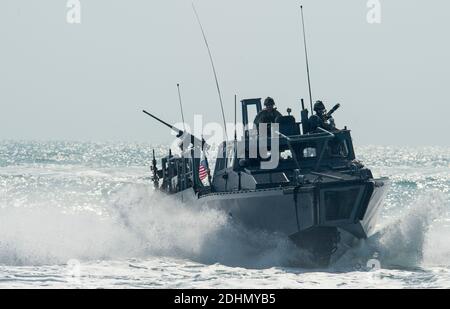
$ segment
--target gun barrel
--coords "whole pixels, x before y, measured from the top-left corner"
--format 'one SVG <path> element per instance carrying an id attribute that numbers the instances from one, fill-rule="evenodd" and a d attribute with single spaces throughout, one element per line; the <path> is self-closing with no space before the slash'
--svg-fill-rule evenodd
<path id="1" fill-rule="evenodd" d="M 201 140 L 187 132 L 185 132 L 166 122 L 157 117 L 150 113 L 145 110 L 143 110 L 144 113 L 173 130 L 174 131 L 178 133 L 177 137 L 180 137 L 185 134 L 189 137 L 191 138 L 193 144 L 201 145 L 202 148 L 206 147 L 209 148 L 209 144 L 208 146 L 203 138 Z"/>
<path id="2" fill-rule="evenodd" d="M 163 124 L 173 130 L 178 132 L 180 134 L 184 133 L 183 132 L 183 131 L 173 126 L 157 117 L 150 113 L 145 110 L 143 110 L 144 113 L 153 118 L 159 122 Z"/>
<path id="3" fill-rule="evenodd" d="M 338 109 L 340 108 L 340 104 L 339 103 L 337 104 L 327 113 L 327 117 L 331 117 L 334 112 Z"/>

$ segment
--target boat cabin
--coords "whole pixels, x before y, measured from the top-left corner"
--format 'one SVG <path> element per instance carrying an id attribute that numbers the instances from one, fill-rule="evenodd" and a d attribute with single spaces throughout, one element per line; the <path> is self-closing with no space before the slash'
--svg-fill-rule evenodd
<path id="1" fill-rule="evenodd" d="M 252 128 L 249 117 L 251 109 L 255 115 L 262 110 L 261 99 L 242 100 L 242 116 L 244 128 L 244 139 L 239 141 L 225 142 L 220 146 L 215 168 L 212 189 L 219 192 L 239 190 L 253 190 L 259 188 L 267 188 L 277 186 L 286 186 L 295 184 L 299 174 L 318 173 L 323 170 L 338 170 L 347 169 L 349 165 L 355 158 L 354 149 L 349 129 L 330 131 L 323 130 L 309 132 L 307 124 L 307 110 L 302 110 L 302 122 L 297 122 L 294 116 L 290 115 L 279 117 L 276 120 L 278 131 L 274 132 L 267 139 L 267 144 L 262 153 L 259 148 L 261 141 L 256 128 Z M 267 169 L 262 168 L 262 163 L 273 159 L 277 160 L 275 168 Z"/>

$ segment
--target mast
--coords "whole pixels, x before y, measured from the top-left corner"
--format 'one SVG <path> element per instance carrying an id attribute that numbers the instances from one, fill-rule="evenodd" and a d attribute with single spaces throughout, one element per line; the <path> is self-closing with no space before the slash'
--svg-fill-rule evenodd
<path id="1" fill-rule="evenodd" d="M 302 5 L 300 6 L 301 10 L 301 16 L 303 33 L 303 37 L 305 56 L 306 60 L 307 78 L 308 82 L 309 94 L 311 109 L 311 113 L 313 113 L 312 93 L 311 86 L 310 75 L 309 62 L 307 49 L 306 34 L 305 29 L 305 25 L 303 11 L 303 7 Z"/>

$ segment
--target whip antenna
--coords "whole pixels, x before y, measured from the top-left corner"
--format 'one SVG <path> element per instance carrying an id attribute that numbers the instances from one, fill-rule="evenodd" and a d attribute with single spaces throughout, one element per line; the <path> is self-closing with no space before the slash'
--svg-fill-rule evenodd
<path id="1" fill-rule="evenodd" d="M 192 3 L 192 7 L 199 25 L 202 32 L 203 38 L 208 51 L 209 56 L 213 71 L 217 89 L 220 103 L 221 110 L 224 126 L 225 133 L 228 138 L 226 123 L 224 110 L 222 97 L 219 84 L 217 75 L 212 55 L 207 39 L 205 32 L 196 9 L 194 3 Z"/>
<path id="2" fill-rule="evenodd" d="M 301 16 L 302 22 L 303 36 L 304 46 L 306 62 L 307 74 L 308 83 L 309 91 L 310 102 L 311 108 L 311 114 L 313 111 L 312 94 L 311 87 L 310 76 L 309 63 L 307 49 L 306 36 L 304 19 L 303 12 L 303 7 L 302 5 L 300 6 L 301 10 Z"/>
<path id="3" fill-rule="evenodd" d="M 180 84 L 177 84 L 177 88 L 178 92 L 179 101 L 181 113 L 183 124 L 183 128 L 186 133 L 186 124 L 185 126 L 186 122 L 185 121 L 183 109 L 181 95 L 180 88 Z"/>
<path id="4" fill-rule="evenodd" d="M 234 100 L 234 140 L 236 143 L 237 139 L 237 95 L 235 95 Z"/>

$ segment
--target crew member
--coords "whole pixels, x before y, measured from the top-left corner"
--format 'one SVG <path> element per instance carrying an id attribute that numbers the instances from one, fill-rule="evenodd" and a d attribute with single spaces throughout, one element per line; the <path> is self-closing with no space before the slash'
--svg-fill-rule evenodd
<path id="1" fill-rule="evenodd" d="M 267 123 L 265 124 L 275 123 L 277 117 L 282 117 L 281 113 L 276 110 L 274 99 L 270 97 L 267 97 L 264 102 L 265 108 L 257 114 L 256 118 L 255 116 L 254 124 L 258 127 L 260 123 Z"/>
<path id="2" fill-rule="evenodd" d="M 331 115 L 327 115 L 327 111 L 322 101 L 316 101 L 313 108 L 316 114 L 312 115 L 309 119 L 309 126 L 311 131 L 316 131 L 318 127 L 322 128 L 326 130 L 335 130 L 336 128 L 334 120 L 332 116 Z"/>

